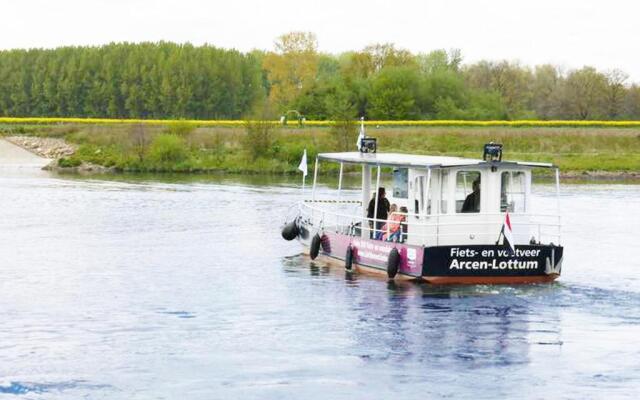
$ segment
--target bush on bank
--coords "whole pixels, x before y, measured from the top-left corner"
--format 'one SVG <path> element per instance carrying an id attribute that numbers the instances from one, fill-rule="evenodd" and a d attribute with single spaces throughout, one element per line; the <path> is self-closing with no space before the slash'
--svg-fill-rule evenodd
<path id="1" fill-rule="evenodd" d="M 158 164 L 164 164 L 168 165 L 173 164 L 178 164 L 185 161 L 189 157 L 187 148 L 184 139 L 174 134 L 161 134 L 156 136 L 151 143 L 149 151 L 151 161 Z"/>

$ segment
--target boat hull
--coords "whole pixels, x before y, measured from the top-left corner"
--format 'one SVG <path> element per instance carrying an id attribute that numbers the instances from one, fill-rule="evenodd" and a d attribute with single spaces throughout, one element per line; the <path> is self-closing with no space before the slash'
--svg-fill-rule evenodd
<path id="1" fill-rule="evenodd" d="M 563 250 L 561 246 L 547 245 L 517 245 L 515 254 L 507 246 L 491 245 L 428 246 L 420 246 L 375 240 L 329 232 L 321 234 L 321 247 L 318 256 L 331 263 L 345 266 L 347 249 L 351 248 L 354 270 L 386 276 L 389 254 L 394 248 L 399 252 L 400 258 L 396 279 L 420 279 L 432 284 L 442 285 L 451 284 L 524 284 L 552 282 L 560 276 Z M 307 246 L 311 246 L 311 240 L 308 238 L 299 240 Z"/>

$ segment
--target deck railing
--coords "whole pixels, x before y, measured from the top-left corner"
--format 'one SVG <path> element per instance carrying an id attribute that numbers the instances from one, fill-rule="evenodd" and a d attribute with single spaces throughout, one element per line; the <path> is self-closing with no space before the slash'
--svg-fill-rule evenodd
<path id="1" fill-rule="evenodd" d="M 421 214 L 396 212 L 405 217 L 400 226 L 409 226 L 409 232 L 401 234 L 400 240 L 405 240 L 410 237 L 412 243 L 438 245 L 450 238 L 468 235 L 476 244 L 484 244 L 497 242 L 505 213 L 443 214 Z M 387 233 L 386 237 L 390 237 L 389 220 L 368 218 L 361 215 L 362 210 L 359 206 L 354 213 L 337 212 L 320 207 L 308 202 L 298 203 L 298 210 L 303 222 L 317 229 L 355 236 L 362 236 L 363 230 L 365 237 L 377 238 Z M 560 244 L 561 238 L 561 216 L 551 214 L 510 213 L 518 229 L 514 233 L 516 244 L 530 243 L 530 235 L 534 237 L 537 243 L 551 243 Z M 451 221 L 458 216 L 465 218 L 471 216 L 479 220 Z M 528 227 L 526 233 L 522 233 L 522 227 Z M 388 228 L 383 229 L 384 223 Z"/>

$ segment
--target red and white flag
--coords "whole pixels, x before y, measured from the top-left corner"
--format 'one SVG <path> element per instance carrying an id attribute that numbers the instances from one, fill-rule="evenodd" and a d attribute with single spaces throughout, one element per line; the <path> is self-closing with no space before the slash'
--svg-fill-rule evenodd
<path id="1" fill-rule="evenodd" d="M 503 244 L 509 246 L 514 255 L 515 253 L 515 245 L 512 228 L 508 211 L 507 211 L 505 215 L 505 220 L 502 227 L 503 239 Z"/>

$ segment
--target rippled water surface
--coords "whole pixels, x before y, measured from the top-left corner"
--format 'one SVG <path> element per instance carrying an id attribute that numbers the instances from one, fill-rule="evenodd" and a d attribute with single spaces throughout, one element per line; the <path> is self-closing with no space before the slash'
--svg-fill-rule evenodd
<path id="1" fill-rule="evenodd" d="M 285 213 L 299 193 L 292 182 L 203 178 L 168 183 L 144 177 L 109 180 L 62 177 L 30 170 L 0 171 L 0 398 L 51 399 L 245 399 L 534 398 L 637 398 L 640 384 L 640 185 L 567 185 L 563 189 L 565 263 L 561 280 L 552 286 L 484 286 L 440 288 L 415 284 L 395 284 L 371 277 L 345 275 L 343 271 L 303 259 L 298 243 L 282 241 L 278 232 Z M 535 188 L 541 206 L 554 202 L 541 185 Z"/>

